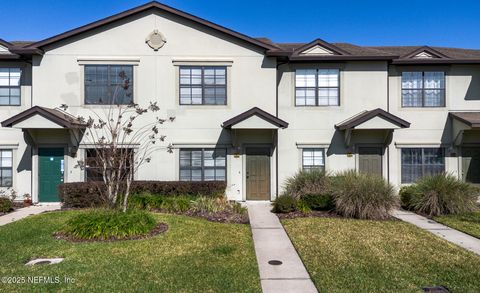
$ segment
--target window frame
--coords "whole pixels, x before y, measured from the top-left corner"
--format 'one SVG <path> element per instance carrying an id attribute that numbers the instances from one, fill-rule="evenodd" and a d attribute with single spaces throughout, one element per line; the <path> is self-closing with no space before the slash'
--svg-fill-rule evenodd
<path id="1" fill-rule="evenodd" d="M 227 156 L 228 158 L 227 148 L 179 148 L 179 154 L 178 158 L 179 166 L 178 164 L 179 175 L 178 177 L 179 181 L 190 182 L 216 182 L 214 181 L 223 182 L 227 182 Z M 217 150 L 225 150 L 225 166 L 212 166 L 214 167 L 204 165 L 205 155 L 205 151 L 209 151 L 212 150 L 215 152 Z M 182 169 L 181 162 L 181 151 L 201 151 L 201 167 L 193 167 L 191 163 L 191 156 L 190 159 L 190 167 Z M 219 169 L 223 169 L 225 172 L 225 180 L 205 180 L 205 170 L 212 169 L 214 170 Z M 191 170 L 201 170 L 201 180 L 197 181 L 191 180 L 192 178 Z M 190 170 L 190 180 L 182 180 L 181 175 L 182 170 Z"/>
<path id="2" fill-rule="evenodd" d="M 295 107 L 337 107 L 341 106 L 341 68 L 296 68 L 294 76 L 294 99 Z M 324 86 L 320 87 L 318 80 L 319 74 L 319 70 L 338 70 L 337 84 L 339 84 L 335 87 L 328 86 L 328 87 Z M 315 70 L 315 87 L 297 87 L 297 83 L 296 79 L 298 70 Z M 338 93 L 337 100 L 337 105 L 319 105 L 319 89 L 334 89 L 336 88 Z M 297 89 L 305 89 L 303 90 L 311 89 L 315 89 L 315 105 L 301 105 L 297 104 Z"/>
<path id="3" fill-rule="evenodd" d="M 22 94 L 21 90 L 23 75 L 23 68 L 16 66 L 8 66 L 4 67 L 0 67 L 3 69 L 8 69 L 8 75 L 9 85 L 7 86 L 0 85 L 0 88 L 4 88 L 9 89 L 9 96 L 8 94 L 9 103 L 7 104 L 0 104 L 0 106 L 4 107 L 7 106 L 21 106 L 22 100 Z M 13 69 L 17 69 L 20 71 L 19 84 L 18 86 L 14 86 L 10 85 L 11 73 L 12 68 Z M 12 96 L 11 93 L 11 88 L 18 89 L 19 93 L 18 100 L 18 104 L 15 104 L 11 103 Z"/>
<path id="4" fill-rule="evenodd" d="M 402 148 L 401 150 L 400 167 L 401 171 L 400 176 L 401 184 L 411 184 L 426 176 L 426 167 L 430 166 L 434 166 L 431 164 L 426 164 L 425 161 L 425 150 L 441 150 L 441 152 L 443 160 L 443 171 L 441 172 L 445 172 L 446 168 L 446 152 L 444 147 L 440 146 L 441 147 L 412 147 Z M 404 170 L 403 172 L 404 163 L 403 156 L 404 156 L 403 152 L 406 150 L 410 150 L 412 149 L 420 149 L 421 151 L 421 159 L 422 163 L 420 164 L 408 164 L 411 166 L 421 166 L 421 176 L 411 181 L 404 181 Z"/>
<path id="5" fill-rule="evenodd" d="M 416 71 L 402 71 L 400 83 L 401 93 L 401 107 L 404 108 L 446 108 L 446 75 L 447 77 L 446 71 L 433 71 L 429 70 L 423 71 L 418 70 Z M 418 73 L 419 71 L 422 75 L 422 88 L 403 88 L 403 73 Z M 437 73 L 439 72 L 443 73 L 443 88 L 425 88 L 425 72 Z M 409 91 L 407 90 L 414 91 L 421 91 L 422 105 L 420 106 L 409 106 L 404 105 L 404 91 Z M 442 93 L 441 98 L 443 102 L 441 105 L 435 106 L 425 106 L 425 92 L 428 90 L 438 90 Z"/>
<path id="6" fill-rule="evenodd" d="M 13 171 L 14 163 L 13 153 L 13 149 L 0 149 L 0 187 L 5 188 L 9 188 L 13 187 L 13 179 L 14 175 Z M 6 151 L 10 152 L 10 160 L 11 166 L 9 167 L 3 167 L 2 162 L 1 164 L 3 157 L 3 152 Z M 10 184 L 8 185 L 4 185 L 3 182 L 4 182 L 3 171 L 5 169 L 10 169 L 11 173 Z"/>
<path id="7" fill-rule="evenodd" d="M 301 163 L 302 165 L 302 170 L 304 171 L 308 171 L 317 169 L 322 171 L 325 172 L 326 170 L 326 159 L 325 148 L 319 148 L 314 147 L 310 148 L 303 148 L 301 149 L 302 155 Z M 304 166 L 305 151 L 314 151 L 315 153 L 315 150 L 319 150 L 322 152 L 322 156 L 323 166 L 317 167 L 314 165 L 308 165 L 307 168 L 305 164 Z M 315 160 L 315 156 L 313 156 L 314 161 Z"/>
<path id="8" fill-rule="evenodd" d="M 224 106 L 228 104 L 228 66 L 222 65 L 180 65 L 178 71 L 178 94 L 179 102 L 178 100 L 180 106 Z M 225 85 L 219 85 L 215 84 L 211 85 L 206 85 L 204 82 L 204 73 L 205 69 L 225 69 Z M 205 103 L 205 88 L 225 88 L 225 102 L 222 104 L 209 104 Z M 181 73 L 182 69 L 201 69 L 201 85 L 186 84 L 182 84 L 181 77 Z M 202 102 L 201 104 L 187 103 L 182 103 L 182 96 L 181 92 L 182 88 L 201 88 L 201 96 Z M 191 80 L 191 74 L 190 77 Z"/>
<path id="9" fill-rule="evenodd" d="M 134 65 L 130 64 L 85 64 L 83 70 L 83 86 L 84 94 L 83 92 L 84 100 L 84 105 L 90 106 L 94 106 L 96 105 L 100 106 L 117 105 L 127 105 L 135 103 L 135 69 Z M 130 85 L 132 96 L 130 102 L 126 103 L 110 103 L 112 102 L 93 103 L 87 102 L 87 87 L 88 87 L 86 79 L 87 79 L 87 67 L 107 67 L 107 92 L 110 92 L 111 87 L 110 70 L 111 67 L 130 67 L 132 72 L 132 77 L 130 81 Z"/>

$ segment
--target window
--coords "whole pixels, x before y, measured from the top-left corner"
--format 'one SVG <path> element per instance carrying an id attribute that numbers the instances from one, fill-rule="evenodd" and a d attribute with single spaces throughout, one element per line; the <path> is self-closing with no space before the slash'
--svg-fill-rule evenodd
<path id="1" fill-rule="evenodd" d="M 300 69 L 296 70 L 295 93 L 296 106 L 339 106 L 339 69 Z"/>
<path id="2" fill-rule="evenodd" d="M 402 72 L 402 107 L 445 107 L 445 72 Z"/>
<path id="3" fill-rule="evenodd" d="M 311 170 L 316 169 L 324 171 L 325 169 L 325 162 L 324 149 L 316 148 L 311 148 L 307 149 L 303 149 L 302 152 L 302 166 L 303 170 Z"/>
<path id="4" fill-rule="evenodd" d="M 20 105 L 20 90 L 21 68 L 0 68 L 0 105 Z"/>
<path id="5" fill-rule="evenodd" d="M 403 148 L 401 152 L 402 172 L 402 183 L 412 183 L 423 177 L 442 173 L 445 169 L 445 163 L 444 148 Z"/>
<path id="6" fill-rule="evenodd" d="M 97 158 L 97 149 L 86 149 L 85 170 L 85 178 L 87 182 L 95 181 L 93 182 L 99 181 L 103 181 L 103 177 L 100 158 Z M 125 151 L 125 153 L 120 154 L 117 156 L 110 155 L 107 153 L 112 151 L 105 148 L 105 152 L 102 157 L 115 157 L 120 158 L 124 154 L 131 156 L 131 160 L 127 161 L 127 165 L 123 168 L 123 172 L 120 176 L 124 179 L 128 173 L 130 169 L 131 164 L 129 163 L 133 162 L 133 156 L 134 154 L 133 149 L 129 149 L 117 150 L 120 151 Z M 115 165 L 115 162 L 111 163 Z"/>
<path id="7" fill-rule="evenodd" d="M 180 105 L 226 105 L 227 92 L 226 87 L 226 67 L 181 67 L 180 68 Z"/>
<path id="8" fill-rule="evenodd" d="M 180 149 L 180 181 L 226 181 L 226 149 Z"/>
<path id="9" fill-rule="evenodd" d="M 119 104 L 128 104 L 133 103 L 133 66 L 125 65 L 85 65 L 85 104 L 98 104 L 102 105 Z"/>
<path id="10" fill-rule="evenodd" d="M 12 150 L 0 150 L 0 187 L 12 187 L 13 165 L 13 161 Z"/>

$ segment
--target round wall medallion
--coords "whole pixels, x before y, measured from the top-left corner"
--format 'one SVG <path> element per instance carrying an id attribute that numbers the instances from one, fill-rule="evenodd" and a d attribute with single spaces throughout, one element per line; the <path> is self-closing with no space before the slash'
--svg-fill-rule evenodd
<path id="1" fill-rule="evenodd" d="M 163 34 L 156 29 L 148 35 L 146 39 L 146 43 L 153 49 L 156 51 L 161 48 L 163 47 L 166 42 L 166 40 Z"/>

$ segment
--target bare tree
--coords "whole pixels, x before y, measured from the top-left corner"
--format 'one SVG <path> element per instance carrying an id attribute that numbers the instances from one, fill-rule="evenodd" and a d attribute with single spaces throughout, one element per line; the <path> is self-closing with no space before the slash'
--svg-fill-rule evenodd
<path id="1" fill-rule="evenodd" d="M 110 207 L 117 207 L 119 198 L 123 199 L 121 206 L 123 211 L 127 210 L 131 185 L 134 180 L 134 176 L 142 165 L 150 162 L 153 152 L 163 149 L 172 153 L 172 148 L 171 144 L 162 147 L 160 143 L 165 141 L 166 136 L 159 133 L 160 126 L 166 122 L 173 122 L 175 118 L 162 119 L 155 115 L 160 110 L 156 102 L 150 102 L 148 106 L 144 108 L 134 103 L 126 105 L 117 102 L 117 97 L 120 90 L 127 90 L 130 86 L 130 82 L 123 72 L 118 75 L 122 80 L 122 84 L 117 86 L 108 107 L 102 110 L 92 111 L 92 115 L 86 118 L 79 115 L 78 119 L 86 124 L 85 139 L 90 148 L 91 157 L 87 160 L 79 160 L 77 166 L 96 176 L 98 180 L 96 180 L 100 194 L 107 202 Z M 66 110 L 68 106 L 62 104 L 62 109 Z"/>

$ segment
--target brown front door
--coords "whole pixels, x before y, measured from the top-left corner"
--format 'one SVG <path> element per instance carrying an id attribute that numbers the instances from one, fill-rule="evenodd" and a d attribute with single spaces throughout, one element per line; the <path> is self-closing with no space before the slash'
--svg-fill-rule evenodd
<path id="1" fill-rule="evenodd" d="M 246 200 L 270 200 L 270 148 L 265 148 L 254 147 L 246 149 Z"/>
<path id="2" fill-rule="evenodd" d="M 359 147 L 358 151 L 359 153 L 359 172 L 374 175 L 382 176 L 382 157 L 383 149 L 380 147 Z"/>
<path id="3" fill-rule="evenodd" d="M 462 147 L 462 176 L 464 181 L 475 184 L 480 184 L 480 147 Z"/>

